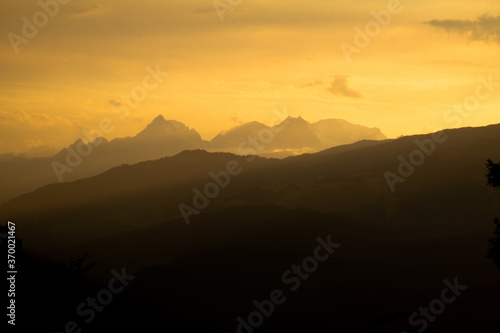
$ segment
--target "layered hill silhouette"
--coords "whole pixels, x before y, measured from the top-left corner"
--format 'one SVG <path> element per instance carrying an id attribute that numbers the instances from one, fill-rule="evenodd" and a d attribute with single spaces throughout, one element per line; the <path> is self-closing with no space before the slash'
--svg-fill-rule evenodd
<path id="1" fill-rule="evenodd" d="M 15 156 L 6 154 L 0 158 L 0 181 L 2 185 L 0 192 L 0 204 L 23 193 L 29 192 L 41 186 L 57 182 L 68 181 L 94 176 L 111 168 L 124 164 L 134 164 L 142 161 L 153 160 L 168 156 L 172 156 L 185 150 L 201 149 L 211 151 L 224 151 L 243 154 L 250 148 L 257 154 L 278 157 L 286 157 L 303 151 L 314 152 L 343 143 L 351 143 L 364 139 L 382 140 L 386 137 L 377 129 L 372 129 L 338 120 L 327 120 L 319 123 L 330 123 L 326 127 L 322 125 L 315 129 L 317 123 L 312 125 L 300 118 L 289 117 L 280 125 L 284 129 L 274 136 L 269 144 L 259 144 L 257 149 L 248 143 L 250 137 L 260 137 L 263 129 L 272 130 L 265 125 L 255 122 L 242 125 L 218 135 L 209 142 L 202 139 L 198 132 L 177 121 L 167 120 L 160 115 L 142 131 L 135 136 L 115 139 L 108 142 L 105 138 L 88 136 L 85 143 L 81 138 L 51 157 L 28 158 L 27 156 L 37 156 L 32 154 Z M 242 143 L 247 144 L 240 149 Z"/>
<path id="2" fill-rule="evenodd" d="M 500 214 L 500 193 L 485 186 L 485 160 L 499 158 L 500 124 L 485 127 L 447 130 L 443 133 L 404 137 L 394 140 L 364 141 L 332 148 L 316 153 L 277 159 L 193 150 L 160 159 L 115 167 L 97 176 L 66 183 L 52 184 L 16 198 L 0 206 L 0 219 L 16 221 L 18 233 L 27 249 L 51 258 L 77 257 L 87 252 L 98 264 L 91 278 L 106 284 L 112 268 L 124 267 L 137 277 L 116 304 L 120 311 L 112 311 L 94 324 L 93 331 L 108 331 L 114 327 L 142 329 L 147 325 L 155 326 L 166 320 L 178 331 L 236 332 L 238 315 L 246 318 L 255 308 L 252 302 L 265 300 L 275 288 L 286 290 L 286 300 L 258 331 L 368 332 L 417 331 L 407 325 L 409 316 L 441 295 L 444 278 L 468 286 L 453 304 L 446 304 L 446 313 L 429 325 L 428 332 L 475 330 L 487 330 L 495 327 L 500 303 L 493 295 L 499 293 L 497 268 L 486 258 L 486 240 L 493 230 L 492 218 Z M 313 254 L 317 237 L 328 237 L 342 245 L 302 282 L 298 290 L 291 293 L 282 280 L 283 272 Z M 199 208 L 199 212 L 190 216 L 188 226 L 179 209 L 180 203 Z M 401 178 L 393 192 L 388 182 L 387 171 Z M 228 180 L 221 173 L 237 165 L 241 169 Z M 217 195 L 211 195 L 206 184 L 221 184 Z M 200 193 L 210 202 L 203 208 L 199 207 L 201 200 Z"/>
<path id="3" fill-rule="evenodd" d="M 0 202 L 3 202 L 22 193 L 30 191 L 47 184 L 64 181 L 70 181 L 96 175 L 118 165 L 137 163 L 141 161 L 157 159 L 166 156 L 170 156 L 187 149 L 201 149 L 206 148 L 208 142 L 202 140 L 197 132 L 176 121 L 166 121 L 163 116 L 159 116 L 142 131 L 133 137 L 118 138 L 108 142 L 105 138 L 100 137 L 94 138 L 92 142 L 85 142 L 79 139 L 52 157 L 28 159 L 24 156 L 16 156 L 0 162 L 0 175 L 3 186 L 0 192 Z"/>
<path id="4" fill-rule="evenodd" d="M 421 166 L 415 166 L 410 177 L 399 176 L 402 158 L 406 160 L 420 147 L 415 142 L 431 142 L 433 135 L 405 137 L 390 141 L 367 141 L 281 160 L 221 153 L 211 153 L 201 150 L 185 151 L 172 157 L 117 167 L 97 176 L 69 183 L 49 185 L 14 199 L 1 206 L 1 218 L 18 218 L 25 223 L 25 232 L 36 229 L 32 242 L 39 242 L 37 233 L 42 230 L 51 234 L 57 230 L 70 243 L 160 223 L 167 220 L 182 217 L 178 206 L 182 203 L 194 208 L 195 188 L 202 192 L 207 183 L 214 182 L 213 175 L 226 170 L 228 163 L 237 163 L 242 173 L 231 177 L 227 188 L 220 189 L 220 193 L 202 211 L 218 211 L 234 205 L 276 204 L 288 208 L 302 207 L 325 213 L 333 212 L 355 219 L 372 222 L 387 228 L 404 230 L 427 235 L 461 234 L 489 230 L 490 225 L 477 224 L 479 220 L 489 221 L 499 209 L 498 194 L 484 184 L 485 161 L 498 154 L 497 148 L 500 143 L 500 124 L 479 128 L 467 128 L 445 131 L 446 142 L 434 143 L 433 154 L 427 156 Z M 392 193 L 386 172 L 398 175 L 403 181 L 395 184 L 396 191 Z M 70 215 L 72 223 L 67 225 Z"/>

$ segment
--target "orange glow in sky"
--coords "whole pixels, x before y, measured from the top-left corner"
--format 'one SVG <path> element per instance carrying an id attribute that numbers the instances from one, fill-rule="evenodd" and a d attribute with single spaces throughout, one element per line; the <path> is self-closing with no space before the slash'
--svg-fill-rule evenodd
<path id="1" fill-rule="evenodd" d="M 285 106 L 290 114 L 312 122 L 328 118 L 341 118 L 353 123 L 379 128 L 389 137 L 437 131 L 443 128 L 486 125 L 500 122 L 500 5 L 498 1 L 400 0 L 335 0 L 219 1 L 218 11 L 211 1 L 151 0 L 69 1 L 61 0 L 23 1 L 4 0 L 0 5 L 2 38 L 0 42 L 0 153 L 25 151 L 32 147 L 46 145 L 60 149 L 82 137 L 82 131 L 98 128 L 102 119 L 112 119 L 115 127 L 107 139 L 135 135 L 159 114 L 182 122 L 198 131 L 208 141 L 221 131 L 242 123 L 255 120 L 268 124 L 274 116 L 272 108 Z M 482 79 L 491 78 L 490 94 L 469 112 L 459 111 L 475 95 Z M 156 80 L 151 70 L 170 73 Z M 128 100 L 128 116 L 120 112 Z"/>

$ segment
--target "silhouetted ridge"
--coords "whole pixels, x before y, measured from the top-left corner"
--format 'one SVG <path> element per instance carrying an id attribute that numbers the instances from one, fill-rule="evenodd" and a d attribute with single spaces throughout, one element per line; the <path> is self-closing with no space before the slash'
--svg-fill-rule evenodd
<path id="1" fill-rule="evenodd" d="M 180 158 L 187 157 L 201 157 L 210 155 L 213 153 L 210 153 L 205 150 L 200 149 L 196 149 L 194 150 L 185 150 L 175 155 L 174 157 L 182 157 Z"/>
<path id="2" fill-rule="evenodd" d="M 301 117 L 288 117 L 272 128 L 256 121 L 240 125 L 220 133 L 209 142 L 203 140 L 198 132 L 182 123 L 174 120 L 166 120 L 163 115 L 159 115 L 135 136 L 114 139 L 108 142 L 104 137 L 94 138 L 95 132 L 91 131 L 83 139 L 79 139 L 50 158 L 29 159 L 22 156 L 0 155 L 0 203 L 45 185 L 62 181 L 66 182 L 93 176 L 120 165 L 137 163 L 175 155 L 185 150 L 203 149 L 214 152 L 225 152 L 241 155 L 256 155 L 269 158 L 279 158 L 306 153 L 314 153 L 331 147 L 366 139 L 376 140 L 385 138 L 377 128 L 375 130 L 345 122 L 341 126 L 336 122 L 323 121 L 321 126 L 309 123 Z"/>

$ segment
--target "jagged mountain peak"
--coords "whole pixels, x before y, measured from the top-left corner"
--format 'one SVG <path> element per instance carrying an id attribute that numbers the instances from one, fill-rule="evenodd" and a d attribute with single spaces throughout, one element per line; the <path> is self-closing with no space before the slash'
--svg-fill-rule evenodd
<path id="1" fill-rule="evenodd" d="M 305 120 L 300 116 L 297 117 L 289 116 L 278 126 L 284 125 L 288 126 L 292 125 L 293 126 L 309 126 L 310 124 L 309 122 Z"/>
<path id="2" fill-rule="evenodd" d="M 258 128 L 258 129 L 266 127 L 266 125 L 257 121 L 253 121 L 251 122 L 245 123 L 237 126 L 228 130 L 221 132 L 221 134 L 229 134 L 239 130 L 248 129 L 252 129 Z"/>
<path id="3" fill-rule="evenodd" d="M 161 114 L 159 115 L 155 118 L 153 120 L 151 124 L 155 124 L 167 122 L 165 118 Z"/>
<path id="4" fill-rule="evenodd" d="M 161 115 L 159 115 L 142 131 L 136 137 L 154 136 L 153 137 L 163 136 L 167 136 L 184 135 L 193 131 L 193 130 L 188 127 L 184 124 L 180 122 L 173 120 L 167 120 Z"/>

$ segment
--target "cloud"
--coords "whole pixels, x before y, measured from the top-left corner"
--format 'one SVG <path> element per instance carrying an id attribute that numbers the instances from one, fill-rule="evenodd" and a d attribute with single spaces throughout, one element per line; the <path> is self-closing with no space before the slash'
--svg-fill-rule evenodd
<path id="1" fill-rule="evenodd" d="M 10 111 L 0 111 L 0 140 L 6 144 L 0 146 L 0 154 L 5 153 L 22 153 L 27 151 L 34 147 L 38 147 L 46 145 L 53 147 L 61 147 L 62 143 L 73 142 L 75 137 L 82 134 L 79 128 L 72 121 L 60 116 L 54 116 L 49 113 L 37 112 L 31 113 L 20 109 Z"/>
<path id="2" fill-rule="evenodd" d="M 122 105 L 118 100 L 114 99 L 110 100 L 109 99 L 109 103 L 110 107 L 118 107 Z"/>
<path id="3" fill-rule="evenodd" d="M 315 80 L 317 81 L 307 83 L 300 86 L 302 88 L 306 87 L 310 87 L 324 85 L 325 83 L 321 80 Z"/>
<path id="4" fill-rule="evenodd" d="M 230 119 L 234 122 L 238 124 L 242 124 L 243 122 L 239 114 L 235 113 L 233 113 Z"/>
<path id="5" fill-rule="evenodd" d="M 44 113 L 36 113 L 28 114 L 23 110 L 19 109 L 11 112 L 0 111 L 0 125 L 13 125 L 22 124 L 27 125 L 33 127 L 51 127 L 59 125 L 62 126 L 69 126 L 73 125 L 70 121 L 58 116 L 52 117 Z"/>
<path id="6" fill-rule="evenodd" d="M 16 110 L 12 112 L 10 112 L 0 111 L 0 123 L 5 124 L 7 124 L 26 123 L 30 121 L 30 117 L 22 110 Z"/>
<path id="7" fill-rule="evenodd" d="M 363 96 L 360 92 L 350 88 L 348 85 L 348 77 L 344 76 L 335 76 L 335 78 L 330 87 L 326 89 L 326 90 L 334 95 L 338 95 L 353 98 L 360 98 Z"/>
<path id="8" fill-rule="evenodd" d="M 457 33 L 465 36 L 471 40 L 486 41 L 488 42 L 493 41 L 500 44 L 500 16 L 483 15 L 473 20 L 432 20 L 425 23 L 435 27 L 441 28 L 449 32 Z"/>

